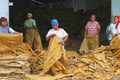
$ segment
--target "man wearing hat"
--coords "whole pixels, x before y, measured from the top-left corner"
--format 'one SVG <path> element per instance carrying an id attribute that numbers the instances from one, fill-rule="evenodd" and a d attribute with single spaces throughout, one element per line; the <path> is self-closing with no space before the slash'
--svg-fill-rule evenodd
<path id="1" fill-rule="evenodd" d="M 0 32 L 5 33 L 20 33 L 18 32 L 17 32 L 11 28 L 8 24 L 7 18 L 3 17 L 1 17 L 0 20 Z"/>
<path id="2" fill-rule="evenodd" d="M 38 50 L 41 51 L 42 49 L 41 39 L 36 25 L 36 19 L 35 21 L 32 17 L 32 13 L 28 13 L 27 15 L 27 19 L 24 23 L 24 28 L 26 29 L 25 38 L 26 43 L 27 43 L 32 47 L 30 48 L 34 48 L 34 50 Z"/>
<path id="3" fill-rule="evenodd" d="M 51 37 L 56 35 L 59 39 L 60 43 L 63 43 L 68 40 L 68 33 L 66 33 L 66 32 L 63 28 L 59 28 L 59 24 L 57 19 L 52 19 L 51 21 L 52 29 L 49 30 L 46 36 L 46 40 L 48 41 Z"/>
<path id="4" fill-rule="evenodd" d="M 67 66 L 67 60 L 66 55 L 65 57 L 66 52 L 64 48 L 64 41 L 65 43 L 68 39 L 68 33 L 65 32 L 67 31 L 63 30 L 65 29 L 59 28 L 59 24 L 57 19 L 52 19 L 51 21 L 52 29 L 49 30 L 46 36 L 46 40 L 48 41 L 49 39 L 50 41 L 48 48 L 48 51 L 46 56 L 46 60 L 44 61 L 42 71 L 38 74 L 41 76 L 48 72 L 52 75 L 54 76 L 60 73 L 65 73 L 65 70 Z"/>

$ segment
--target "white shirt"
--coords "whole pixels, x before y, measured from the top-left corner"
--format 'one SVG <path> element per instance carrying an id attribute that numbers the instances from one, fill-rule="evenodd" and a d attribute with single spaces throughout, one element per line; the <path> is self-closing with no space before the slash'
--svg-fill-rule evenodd
<path id="1" fill-rule="evenodd" d="M 14 30 L 10 27 L 9 30 L 10 33 L 14 33 L 16 31 Z"/>
<path id="2" fill-rule="evenodd" d="M 56 34 L 61 42 L 62 39 L 63 40 L 64 37 L 67 36 L 68 36 L 68 34 L 64 29 L 60 28 L 59 30 L 50 29 L 47 34 L 46 37 L 50 36 L 52 34 Z"/>
<path id="3" fill-rule="evenodd" d="M 116 25 L 112 23 L 112 25 L 111 23 L 108 29 L 109 30 L 114 34 L 120 33 L 120 25 L 119 23 L 117 30 L 116 27 L 115 29 Z M 108 38 L 110 41 L 112 39 L 112 35 L 110 34 Z M 119 36 L 120 36 L 120 35 L 119 34 Z"/>

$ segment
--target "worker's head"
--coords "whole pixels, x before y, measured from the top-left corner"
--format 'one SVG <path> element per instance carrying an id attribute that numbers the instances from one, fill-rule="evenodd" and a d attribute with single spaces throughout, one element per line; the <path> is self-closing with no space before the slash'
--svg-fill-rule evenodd
<path id="1" fill-rule="evenodd" d="M 114 23 L 117 23 L 119 20 L 119 16 L 114 16 Z"/>
<path id="2" fill-rule="evenodd" d="M 32 13 L 27 13 L 27 17 L 28 19 L 32 18 Z"/>
<path id="3" fill-rule="evenodd" d="M 57 30 L 59 27 L 59 23 L 57 19 L 53 19 L 51 20 L 51 24 L 53 28 L 53 29 Z"/>
<path id="4" fill-rule="evenodd" d="M 90 18 L 91 21 L 95 21 L 96 19 L 96 15 L 94 14 L 92 14 Z"/>
<path id="5" fill-rule="evenodd" d="M 3 17 L 1 17 L 0 20 L 0 25 L 4 27 L 8 25 L 8 23 L 7 18 Z"/>

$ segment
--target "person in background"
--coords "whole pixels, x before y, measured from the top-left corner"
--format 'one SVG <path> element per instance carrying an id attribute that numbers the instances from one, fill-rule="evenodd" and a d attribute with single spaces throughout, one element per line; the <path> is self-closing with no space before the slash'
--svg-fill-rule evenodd
<path id="1" fill-rule="evenodd" d="M 32 18 L 32 13 L 27 13 L 27 19 L 24 23 L 24 28 L 26 29 L 25 38 L 25 42 L 29 44 L 31 47 L 32 49 L 33 47 L 36 52 L 37 50 L 37 52 L 42 50 L 42 45 L 40 36 L 36 25 L 36 20 Z"/>
<path id="2" fill-rule="evenodd" d="M 98 47 L 99 47 L 99 38 L 100 26 L 99 22 L 96 21 L 96 15 L 94 14 L 92 14 L 90 20 L 91 21 L 88 21 L 85 27 L 85 30 L 84 37 L 87 37 L 88 41 L 87 41 L 89 49 L 89 50 L 94 49 Z M 93 41 L 94 41 L 94 42 L 93 43 Z"/>
<path id="3" fill-rule="evenodd" d="M 49 73 L 53 75 L 53 76 L 59 73 L 65 73 L 65 70 L 67 66 L 67 63 L 66 52 L 64 48 L 64 41 L 65 43 L 68 39 L 68 34 L 64 29 L 59 27 L 59 23 L 57 19 L 52 19 L 51 21 L 52 29 L 49 30 L 46 36 L 46 40 L 48 41 L 50 40 L 48 48 L 48 53 L 47 51 L 46 59 L 43 65 L 43 68 L 39 75 L 41 76 L 48 72 L 51 72 Z"/>
<path id="4" fill-rule="evenodd" d="M 106 37 L 108 41 L 108 45 L 109 44 L 110 38 L 109 39 L 110 34 L 108 32 L 109 26 L 114 23 L 113 22 L 112 20 L 107 26 L 106 29 Z"/>
<path id="5" fill-rule="evenodd" d="M 57 19 L 53 19 L 51 22 L 52 26 L 52 29 L 49 30 L 46 36 L 46 40 L 48 41 L 51 37 L 56 36 L 59 38 L 60 43 L 63 43 L 68 40 L 68 33 L 65 32 L 67 31 L 63 30 L 65 29 L 59 28 L 58 20 Z"/>
<path id="6" fill-rule="evenodd" d="M 11 28 L 8 24 L 7 18 L 3 17 L 1 17 L 0 20 L 0 32 L 5 33 L 10 33 L 15 34 L 20 32 L 17 32 Z"/>
<path id="7" fill-rule="evenodd" d="M 108 37 L 108 41 L 111 41 L 114 36 L 120 36 L 120 24 L 118 23 L 120 23 L 119 19 L 120 21 L 119 16 L 114 16 L 114 21 L 109 25 L 107 29 L 107 33 L 109 34 Z"/>
<path id="8" fill-rule="evenodd" d="M 88 35 L 98 35 L 100 31 L 100 26 L 99 22 L 96 21 L 96 15 L 94 14 L 92 14 L 90 20 L 91 21 L 88 21 L 85 28 L 85 32 L 84 37 L 86 37 Z"/>

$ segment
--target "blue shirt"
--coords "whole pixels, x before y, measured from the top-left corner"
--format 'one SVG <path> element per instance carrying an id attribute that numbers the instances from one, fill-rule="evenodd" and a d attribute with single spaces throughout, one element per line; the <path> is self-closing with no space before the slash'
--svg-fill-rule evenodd
<path id="1" fill-rule="evenodd" d="M 15 32 L 11 27 L 7 26 L 3 27 L 4 26 L 0 26 L 0 32 L 5 33 L 11 33 Z"/>

